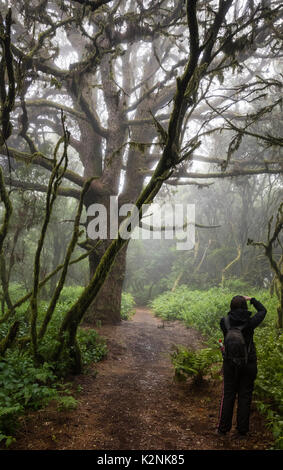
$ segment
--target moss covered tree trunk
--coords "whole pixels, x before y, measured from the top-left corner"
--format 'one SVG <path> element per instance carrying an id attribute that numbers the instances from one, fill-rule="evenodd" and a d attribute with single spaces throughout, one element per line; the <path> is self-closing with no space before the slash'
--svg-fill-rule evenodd
<path id="1" fill-rule="evenodd" d="M 111 116 L 111 125 L 107 142 L 107 157 L 110 165 L 104 170 L 101 180 L 101 192 L 90 193 L 86 204 L 86 208 L 95 203 L 102 204 L 107 210 L 107 222 L 108 236 L 110 232 L 111 215 L 110 210 L 110 197 L 119 194 L 120 175 L 119 168 L 119 155 L 116 150 L 121 148 L 125 139 L 125 129 L 120 124 L 123 118 L 123 112 L 117 109 L 117 102 L 115 93 L 112 98 L 110 92 L 114 84 L 104 83 L 105 88 L 109 90 L 109 94 L 107 98 L 109 111 Z M 126 259 L 128 243 L 126 243 L 118 254 L 108 275 L 96 298 L 89 308 L 84 316 L 84 322 L 95 325 L 98 320 L 102 322 L 115 324 L 121 322 L 121 298 L 126 268 Z M 136 169 L 145 166 L 145 154 L 138 148 L 133 146 L 129 149 L 123 188 L 119 195 L 118 202 L 119 208 L 126 203 L 134 203 L 142 190 L 144 181 L 144 174 Z M 153 106 L 150 97 L 140 104 L 136 113 L 136 120 L 148 119 L 150 123 L 138 126 L 132 130 L 131 140 L 138 143 L 140 142 L 151 143 L 157 133 L 152 121 L 152 117 L 149 111 Z M 109 238 L 103 241 L 95 252 L 90 255 L 89 262 L 90 279 L 92 278 L 101 259 L 112 240 Z M 153 71 L 150 63 L 144 73 L 148 76 Z M 93 170 L 89 171 L 85 166 L 85 176 L 93 174 Z M 117 218 L 120 223 L 122 218 Z M 109 76 L 105 71 L 105 77 Z"/>
<path id="2" fill-rule="evenodd" d="M 280 289 L 280 303 L 277 309 L 278 317 L 278 328 L 282 329 L 283 327 L 283 285 L 281 282 Z"/>
<path id="3" fill-rule="evenodd" d="M 121 299 L 126 267 L 126 253 L 127 247 L 125 245 L 119 253 L 109 273 L 107 278 L 99 292 L 95 300 L 88 309 L 84 317 L 84 321 L 87 323 L 94 324 L 99 320 L 103 323 L 109 323 L 113 324 L 121 322 L 121 317 L 120 313 L 121 309 Z M 90 266 L 90 276 L 92 277 L 101 258 L 95 254 L 90 256 L 89 260 Z"/>

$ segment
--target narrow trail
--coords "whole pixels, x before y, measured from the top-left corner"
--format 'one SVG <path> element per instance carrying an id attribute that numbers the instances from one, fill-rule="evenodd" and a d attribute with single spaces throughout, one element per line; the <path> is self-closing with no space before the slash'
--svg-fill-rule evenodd
<path id="1" fill-rule="evenodd" d="M 138 308 L 134 317 L 129 321 L 124 321 L 118 326 L 103 326 L 98 331 L 100 335 L 106 338 L 109 351 L 108 357 L 94 366 L 98 373 L 77 376 L 74 380 L 74 388 L 81 386 L 83 391 L 78 395 L 79 405 L 75 410 L 67 412 L 59 412 L 51 406 L 43 410 L 28 414 L 24 419 L 16 441 L 9 449 L 14 450 L 179 450 L 269 449 L 272 445 L 272 434 L 265 428 L 263 420 L 253 405 L 251 416 L 251 436 L 246 442 L 234 440 L 230 437 L 218 438 L 215 434 L 221 390 L 221 383 L 207 383 L 200 389 L 194 389 L 189 382 L 177 383 L 173 380 L 173 370 L 169 354 L 174 344 L 189 345 L 196 348 L 202 346 L 201 337 L 196 331 L 186 328 L 177 321 L 163 327 L 161 321 L 153 316 L 149 309 Z"/>

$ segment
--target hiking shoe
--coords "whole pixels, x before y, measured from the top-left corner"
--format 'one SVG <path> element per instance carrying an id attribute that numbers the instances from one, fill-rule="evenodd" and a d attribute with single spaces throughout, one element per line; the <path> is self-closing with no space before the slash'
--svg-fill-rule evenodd
<path id="1" fill-rule="evenodd" d="M 219 436 L 219 437 L 223 437 L 226 436 L 226 432 L 224 432 L 220 430 L 217 429 L 215 432 L 215 434 Z"/>

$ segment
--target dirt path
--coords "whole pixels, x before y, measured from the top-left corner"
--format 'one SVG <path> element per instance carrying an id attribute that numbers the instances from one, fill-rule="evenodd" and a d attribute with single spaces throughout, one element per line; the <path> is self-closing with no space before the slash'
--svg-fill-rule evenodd
<path id="1" fill-rule="evenodd" d="M 188 450 L 269 449 L 272 444 L 272 435 L 265 429 L 263 421 L 253 407 L 251 417 L 251 427 L 252 437 L 246 442 L 234 440 L 230 437 L 218 438 L 215 434 L 221 389 L 221 383 L 209 383 L 200 390 L 193 390 L 189 383 L 175 383 L 169 353 L 174 344 L 181 344 L 196 347 L 201 346 L 201 338 L 193 329 L 187 329 L 176 321 L 162 329 L 162 322 L 153 316 L 149 310 L 139 308 L 131 321 L 124 321 L 118 326 L 103 326 L 98 332 L 107 339 L 109 355 L 96 366 L 98 373 L 96 377 L 92 374 L 77 376 L 74 382 L 75 387 L 79 385 L 84 388 L 79 396 L 79 406 L 73 411 L 60 413 L 51 408 L 30 414 L 25 420 L 17 438 L 17 442 L 10 447 L 11 450 L 21 449 L 60 450 L 74 449 L 87 450 Z"/>

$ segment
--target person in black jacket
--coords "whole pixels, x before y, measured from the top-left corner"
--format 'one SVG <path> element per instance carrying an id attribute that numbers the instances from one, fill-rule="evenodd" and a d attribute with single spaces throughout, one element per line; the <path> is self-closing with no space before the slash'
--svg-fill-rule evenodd
<path id="1" fill-rule="evenodd" d="M 228 315 L 230 327 L 239 326 L 243 326 L 242 333 L 249 352 L 247 364 L 240 368 L 224 357 L 223 364 L 223 390 L 219 413 L 219 420 L 217 429 L 218 435 L 224 435 L 231 430 L 232 424 L 233 410 L 236 397 L 238 395 L 237 420 L 237 431 L 239 437 L 246 436 L 249 431 L 249 425 L 250 409 L 254 384 L 257 373 L 257 362 L 256 351 L 253 339 L 254 330 L 263 320 L 267 312 L 264 306 L 257 299 L 244 296 L 234 296 L 230 305 L 230 311 Z M 227 331 L 225 318 L 223 317 L 219 323 L 224 335 L 224 342 Z M 254 316 L 248 311 L 247 300 L 256 308 L 257 312 Z"/>

